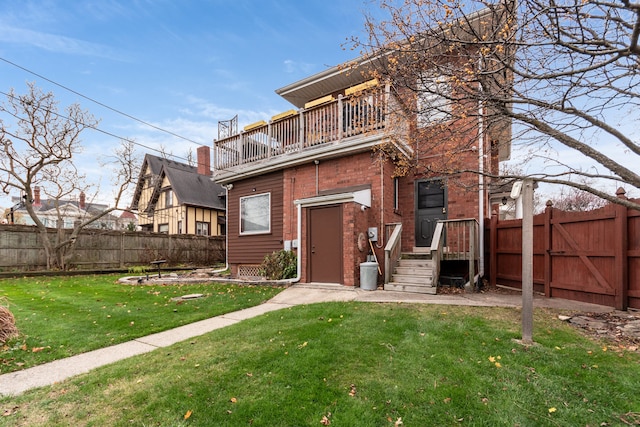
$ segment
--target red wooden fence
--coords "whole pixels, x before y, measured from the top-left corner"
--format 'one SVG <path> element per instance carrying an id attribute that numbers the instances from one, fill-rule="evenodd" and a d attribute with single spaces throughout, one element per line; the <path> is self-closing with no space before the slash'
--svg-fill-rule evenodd
<path id="1" fill-rule="evenodd" d="M 533 278 L 535 291 L 543 292 L 547 297 L 556 297 L 610 306 L 625 311 L 627 307 L 640 309 L 640 212 L 617 204 L 610 204 L 600 209 L 586 212 L 566 212 L 547 206 L 545 212 L 534 217 L 534 243 Z M 490 279 L 492 285 L 500 284 L 520 288 L 522 276 L 522 220 L 511 220 L 499 221 L 495 215 L 491 222 L 490 237 Z"/>

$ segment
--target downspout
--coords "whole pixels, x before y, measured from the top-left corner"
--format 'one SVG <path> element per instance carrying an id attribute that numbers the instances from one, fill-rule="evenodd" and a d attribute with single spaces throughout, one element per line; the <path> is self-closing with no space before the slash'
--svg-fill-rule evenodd
<path id="1" fill-rule="evenodd" d="M 484 173 L 484 162 L 485 158 L 484 149 L 484 133 L 483 110 L 482 100 L 479 98 L 478 109 L 478 127 L 479 177 L 479 241 L 479 265 L 478 271 L 479 277 L 483 277 L 485 272 L 484 261 L 484 228 L 485 192 L 484 185 L 485 180 Z M 479 85 L 479 91 L 482 92 L 482 87 L 480 82 Z"/>
<path id="2" fill-rule="evenodd" d="M 218 273 L 226 271 L 229 269 L 228 254 L 228 241 L 229 231 L 227 228 L 225 235 L 225 265 L 224 269 L 220 269 L 212 271 L 212 273 Z M 226 195 L 225 198 L 225 220 L 228 216 L 229 193 L 229 189 L 228 186 L 225 186 Z"/>
<path id="3" fill-rule="evenodd" d="M 381 162 L 380 172 L 381 176 L 380 180 L 381 188 L 381 195 L 380 206 L 381 204 L 380 213 L 380 229 L 378 235 L 378 241 L 375 246 L 380 249 L 385 247 L 384 238 L 385 231 L 384 226 L 384 163 L 381 159 L 380 164 Z"/>
<path id="4" fill-rule="evenodd" d="M 302 210 L 302 205 L 297 203 L 297 238 L 298 242 L 297 255 L 297 270 L 296 277 L 289 279 L 284 280 L 284 282 L 291 284 L 298 282 L 301 278 L 302 250 L 301 236 L 302 226 L 301 216 Z"/>

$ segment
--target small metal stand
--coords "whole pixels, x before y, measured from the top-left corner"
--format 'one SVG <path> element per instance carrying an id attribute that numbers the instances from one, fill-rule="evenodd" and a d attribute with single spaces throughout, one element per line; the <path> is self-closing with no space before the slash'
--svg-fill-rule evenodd
<path id="1" fill-rule="evenodd" d="M 166 262 L 166 260 L 158 260 L 150 262 L 150 264 L 155 265 L 157 265 L 158 271 L 158 278 L 161 278 L 161 264 L 167 263 Z"/>

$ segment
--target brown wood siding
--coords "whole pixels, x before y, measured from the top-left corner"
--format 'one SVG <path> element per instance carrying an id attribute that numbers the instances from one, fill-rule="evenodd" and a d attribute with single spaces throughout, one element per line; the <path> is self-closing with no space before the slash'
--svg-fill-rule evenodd
<path id="1" fill-rule="evenodd" d="M 234 182 L 233 187 L 229 192 L 229 200 L 227 218 L 228 248 L 228 260 L 230 264 L 260 264 L 266 255 L 283 248 L 283 172 L 276 172 L 255 178 Z M 240 207 L 240 197 L 262 194 L 271 193 L 271 232 L 267 234 L 251 235 L 240 235 L 239 219 Z"/>

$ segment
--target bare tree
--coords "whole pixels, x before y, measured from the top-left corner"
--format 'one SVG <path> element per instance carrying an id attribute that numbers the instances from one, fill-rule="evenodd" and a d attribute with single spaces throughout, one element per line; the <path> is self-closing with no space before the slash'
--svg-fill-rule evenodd
<path id="1" fill-rule="evenodd" d="M 604 200 L 591 193 L 583 191 L 573 187 L 565 188 L 555 197 L 551 200 L 553 207 L 565 211 L 588 211 L 603 207 L 606 204 Z"/>
<path id="2" fill-rule="evenodd" d="M 48 269 L 57 268 L 66 269 L 73 252 L 75 242 L 81 230 L 116 210 L 123 209 L 119 205 L 125 192 L 137 175 L 133 143 L 129 141 L 123 142 L 109 162 L 115 187 L 114 206 L 92 215 L 85 211 L 85 216 L 76 221 L 70 231 L 64 229 L 64 213 L 61 209 L 63 202 L 75 194 L 89 191 L 90 187 L 85 182 L 86 177 L 79 173 L 73 161 L 75 156 L 82 149 L 80 135 L 83 130 L 96 127 L 98 120 L 75 104 L 70 105 L 61 113 L 58 109 L 58 103 L 52 93 L 44 93 L 30 82 L 27 94 L 18 95 L 12 89 L 0 109 L 5 117 L 0 119 L 0 184 L 5 194 L 12 190 L 24 195 L 24 207 L 39 231 L 44 249 Z M 52 233 L 39 217 L 34 205 L 34 190 L 36 186 L 54 201 L 57 213 L 56 232 Z"/>
<path id="3" fill-rule="evenodd" d="M 499 2 L 446 0 L 380 0 L 386 18 L 367 17 L 368 40 L 353 40 L 369 59 L 377 77 L 388 79 L 406 99 L 399 110 L 418 119 L 428 117 L 439 119 L 441 125 L 430 125 L 428 137 L 421 138 L 422 147 L 417 153 L 443 152 L 443 141 L 458 140 L 455 150 L 448 149 L 441 162 L 428 165 L 444 173 L 468 171 L 489 174 L 475 165 L 461 165 L 452 160 L 460 150 L 473 149 L 474 138 L 463 139 L 462 134 L 486 134 L 496 160 L 508 158 L 509 148 L 522 159 L 523 175 L 506 175 L 502 178 L 521 179 L 528 177 L 541 182 L 565 185 L 640 210 L 640 203 L 613 195 L 602 187 L 625 185 L 640 190 L 640 145 L 637 135 L 640 74 L 640 4 L 630 0 L 604 1 L 503 0 Z M 407 165 L 413 168 L 428 167 L 411 158 Z"/>

